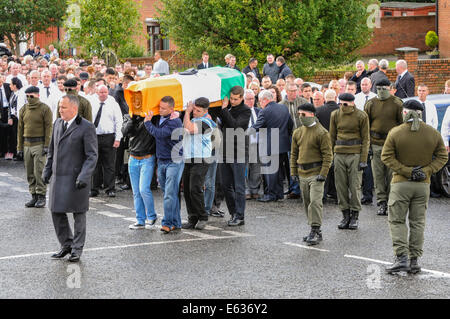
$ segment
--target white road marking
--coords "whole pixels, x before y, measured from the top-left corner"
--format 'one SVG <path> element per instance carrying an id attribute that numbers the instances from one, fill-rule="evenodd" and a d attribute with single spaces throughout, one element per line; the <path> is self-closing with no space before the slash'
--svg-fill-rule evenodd
<path id="1" fill-rule="evenodd" d="M 25 181 L 21 178 L 12 176 L 13 177 L 8 177 L 8 179 L 16 182 L 23 182 Z"/>
<path id="2" fill-rule="evenodd" d="M 183 229 L 183 234 L 191 235 L 192 236 L 207 239 L 217 239 L 218 237 L 219 236 L 215 236 L 200 232 L 196 232 L 194 231 L 192 232 L 188 231 L 184 231 Z"/>
<path id="3" fill-rule="evenodd" d="M 132 222 L 136 222 L 136 218 L 130 217 L 126 217 L 128 218 L 123 218 L 124 220 Z"/>
<path id="4" fill-rule="evenodd" d="M 12 190 L 23 193 L 27 193 L 29 192 L 28 190 L 17 187 L 13 187 Z"/>
<path id="5" fill-rule="evenodd" d="M 221 232 L 229 234 L 235 237 L 251 237 L 256 236 L 251 234 L 246 233 L 242 233 L 233 231 L 228 231 L 224 230 Z"/>
<path id="6" fill-rule="evenodd" d="M 222 230 L 221 228 L 208 225 L 206 225 L 205 228 L 205 230 Z"/>
<path id="7" fill-rule="evenodd" d="M 316 248 L 314 247 L 301 245 L 299 244 L 289 242 L 285 242 L 284 244 L 297 247 L 306 249 L 319 251 L 324 252 L 330 252 L 329 250 Z"/>
<path id="8" fill-rule="evenodd" d="M 115 213 L 108 211 L 98 211 L 95 213 L 102 215 L 113 218 L 121 218 L 125 217 L 125 216 Z"/>
<path id="9" fill-rule="evenodd" d="M 446 278 L 450 279 L 450 274 L 448 273 L 422 268 L 422 272 L 426 272 L 432 274 L 430 275 L 418 275 L 423 278 L 429 277 L 440 278 Z M 351 258 L 368 261 L 387 265 L 391 265 L 392 263 L 393 262 L 388 262 L 375 259 L 351 255 L 344 255 L 344 257 Z"/>
<path id="10" fill-rule="evenodd" d="M 105 204 L 105 206 L 106 206 L 117 209 L 124 210 L 131 210 L 130 208 L 117 204 Z"/>
<path id="11" fill-rule="evenodd" d="M 105 203 L 105 201 L 99 199 L 93 198 L 89 198 L 90 201 L 96 203 Z"/>
<path id="12" fill-rule="evenodd" d="M 0 176 L 6 177 L 11 176 L 9 173 L 4 172 L 0 172 Z"/>

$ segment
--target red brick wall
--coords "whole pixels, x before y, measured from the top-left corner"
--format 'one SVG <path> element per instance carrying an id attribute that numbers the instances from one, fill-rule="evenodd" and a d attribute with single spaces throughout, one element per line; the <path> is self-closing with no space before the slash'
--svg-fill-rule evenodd
<path id="1" fill-rule="evenodd" d="M 360 50 L 359 53 L 364 56 L 385 55 L 390 55 L 394 53 L 396 48 L 407 46 L 417 48 L 421 51 L 429 50 L 425 44 L 425 35 L 430 30 L 435 31 L 435 16 L 409 16 L 405 17 L 381 17 L 381 28 L 375 28 L 371 43 L 366 47 Z M 449 8 L 450 6 L 450 0 L 443 0 L 449 2 Z"/>
<path id="2" fill-rule="evenodd" d="M 439 0 L 439 10 L 438 14 L 439 22 L 439 28 L 438 32 L 439 38 L 439 49 L 441 57 L 450 58 L 450 4 L 450 0 Z"/>
<path id="3" fill-rule="evenodd" d="M 196 60 L 186 58 L 182 55 L 178 53 L 174 50 L 167 50 L 165 51 L 161 51 L 161 55 L 163 59 L 168 62 L 171 72 L 176 70 L 181 71 L 192 67 L 196 67 L 200 63 L 200 59 Z M 155 59 L 152 57 L 144 57 L 142 58 L 132 58 L 124 59 L 123 62 L 128 61 L 134 65 L 140 67 L 148 63 L 153 64 Z"/>

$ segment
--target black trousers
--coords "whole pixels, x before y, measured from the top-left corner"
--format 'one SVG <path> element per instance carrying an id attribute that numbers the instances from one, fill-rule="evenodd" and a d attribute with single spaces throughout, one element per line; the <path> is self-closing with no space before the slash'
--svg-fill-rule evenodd
<path id="1" fill-rule="evenodd" d="M 374 186 L 373 175 L 371 165 L 370 155 L 367 161 L 368 166 L 363 171 L 363 177 L 362 189 L 363 199 L 372 200 L 373 196 L 373 190 Z"/>
<path id="2" fill-rule="evenodd" d="M 106 134 L 104 135 L 97 135 L 98 141 L 98 159 L 96 168 L 94 173 L 93 180 L 93 190 L 98 192 L 102 185 L 102 183 L 107 192 L 110 191 L 115 191 L 115 168 L 116 150 L 113 146 L 115 139 L 115 134 Z"/>
<path id="3" fill-rule="evenodd" d="M 8 152 L 7 142 L 10 134 L 10 129 L 7 124 L 8 120 L 8 108 L 6 107 L 1 107 L 1 115 L 0 136 L 0 153 L 3 154 Z"/>
<path id="4" fill-rule="evenodd" d="M 204 188 L 205 178 L 210 164 L 204 163 L 185 163 L 183 174 L 183 183 L 185 200 L 187 209 L 188 217 L 189 222 L 195 223 L 199 220 L 208 221 L 208 216 L 205 210 Z"/>
<path id="5" fill-rule="evenodd" d="M 324 184 L 324 198 L 325 200 L 327 195 L 332 198 L 335 199 L 337 199 L 337 193 L 335 185 L 334 170 L 334 165 L 332 165 L 328 173 L 326 180 Z"/>
<path id="6" fill-rule="evenodd" d="M 81 256 L 84 247 L 86 236 L 86 213 L 73 213 L 74 223 L 74 229 L 73 233 L 69 223 L 68 217 L 66 213 L 60 213 L 52 212 L 52 218 L 56 234 L 59 242 L 62 248 L 67 249 L 71 249 L 72 253 L 77 253 Z"/>
<path id="7" fill-rule="evenodd" d="M 286 174 L 286 159 L 288 159 L 287 153 L 282 153 L 278 155 L 278 169 L 274 172 L 270 174 L 262 174 L 263 178 L 265 181 L 265 196 L 270 198 L 272 200 L 276 200 L 283 199 L 284 197 L 283 181 Z M 273 164 L 271 160 L 268 164 L 262 164 L 262 172 L 264 172 L 264 166 L 270 166 Z M 263 161 L 266 162 L 267 158 Z M 276 154 L 272 156 L 277 156 Z"/>

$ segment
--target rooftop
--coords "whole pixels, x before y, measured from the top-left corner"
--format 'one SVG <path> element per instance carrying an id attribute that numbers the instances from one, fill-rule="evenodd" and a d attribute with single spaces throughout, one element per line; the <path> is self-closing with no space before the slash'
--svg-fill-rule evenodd
<path id="1" fill-rule="evenodd" d="M 435 7 L 435 3 L 428 3 L 408 2 L 383 2 L 385 3 L 381 3 L 381 8 L 392 8 L 411 9 L 418 9 L 428 7 Z"/>

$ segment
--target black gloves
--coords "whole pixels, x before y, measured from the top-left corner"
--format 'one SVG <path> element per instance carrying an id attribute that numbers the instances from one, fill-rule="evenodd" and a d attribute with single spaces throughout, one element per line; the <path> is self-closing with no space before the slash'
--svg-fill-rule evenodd
<path id="1" fill-rule="evenodd" d="M 316 177 L 316 181 L 321 182 L 325 182 L 326 181 L 326 177 L 322 176 L 323 175 L 319 175 Z"/>
<path id="2" fill-rule="evenodd" d="M 42 156 L 46 156 L 48 153 L 48 147 L 44 147 L 42 152 Z"/>
<path id="3" fill-rule="evenodd" d="M 22 160 L 24 159 L 24 155 L 23 151 L 18 151 L 16 156 L 18 160 Z"/>
<path id="4" fill-rule="evenodd" d="M 362 170 L 363 170 L 368 167 L 367 163 L 360 162 L 359 165 L 358 169 L 361 171 Z"/>
<path id="5" fill-rule="evenodd" d="M 76 185 L 75 185 L 78 190 L 79 188 L 79 190 L 84 188 L 88 185 L 87 184 L 81 181 L 77 180 L 76 183 Z"/>
<path id="6" fill-rule="evenodd" d="M 419 165 L 418 167 L 414 167 L 411 174 L 411 179 L 412 181 L 421 182 L 425 180 L 427 176 L 426 175 L 423 171 Z"/>
<path id="7" fill-rule="evenodd" d="M 50 182 L 50 177 L 48 176 L 43 176 L 43 183 L 45 184 L 49 184 Z"/>
<path id="8" fill-rule="evenodd" d="M 290 177 L 292 178 L 292 180 L 297 183 L 299 183 L 299 177 L 295 175 L 294 175 Z"/>

